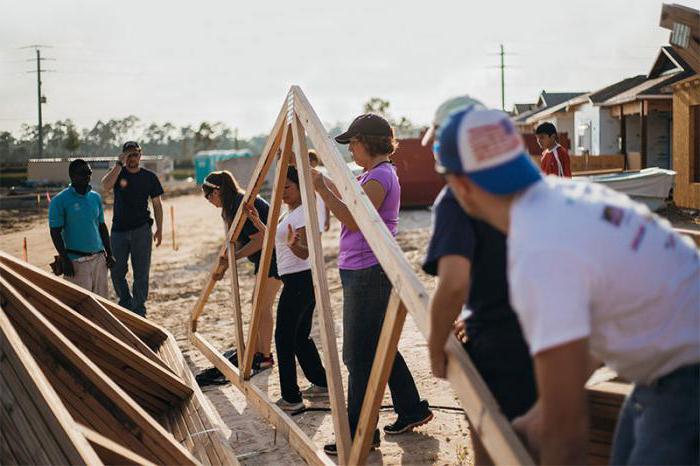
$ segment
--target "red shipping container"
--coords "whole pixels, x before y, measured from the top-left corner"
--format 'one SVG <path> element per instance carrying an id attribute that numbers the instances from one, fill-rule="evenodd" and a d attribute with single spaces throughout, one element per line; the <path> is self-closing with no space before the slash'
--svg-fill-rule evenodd
<path id="1" fill-rule="evenodd" d="M 435 162 L 431 147 L 423 147 L 419 138 L 412 138 L 408 139 L 399 139 L 399 146 L 392 158 L 396 168 L 401 187 L 401 207 L 418 207 L 432 205 L 437 195 L 445 184 L 441 176 L 435 172 Z"/>

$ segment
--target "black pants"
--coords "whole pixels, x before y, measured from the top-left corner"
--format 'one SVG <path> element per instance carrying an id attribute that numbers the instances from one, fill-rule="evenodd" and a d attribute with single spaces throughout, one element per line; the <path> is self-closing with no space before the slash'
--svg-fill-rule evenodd
<path id="1" fill-rule="evenodd" d="M 295 403 L 300 402 L 302 398 L 297 382 L 295 355 L 298 360 L 304 374 L 311 383 L 323 387 L 327 386 L 326 375 L 318 351 L 314 342 L 310 337 L 315 300 L 311 270 L 281 276 L 283 287 L 278 304 L 275 334 L 275 340 L 278 358 L 280 383 L 282 396 L 287 402 Z"/>
<path id="2" fill-rule="evenodd" d="M 505 417 L 510 420 L 524 414 L 533 406 L 537 399 L 537 392 L 533 364 L 528 348 L 517 320 L 514 318 L 503 322 L 474 325 L 467 320 L 467 333 L 469 337 L 464 347 L 482 377 L 497 401 Z"/>
<path id="3" fill-rule="evenodd" d="M 359 421 L 360 414 L 389 300 L 392 285 L 379 264 L 362 270 L 348 270 L 340 269 L 340 275 L 343 288 L 343 360 L 349 372 L 347 401 L 350 430 L 353 437 Z M 421 400 L 413 378 L 401 354 L 397 351 L 388 382 L 395 411 L 399 417 L 410 421 L 422 419 L 428 415 L 428 402 Z M 378 432 L 374 437 L 378 440 Z"/>

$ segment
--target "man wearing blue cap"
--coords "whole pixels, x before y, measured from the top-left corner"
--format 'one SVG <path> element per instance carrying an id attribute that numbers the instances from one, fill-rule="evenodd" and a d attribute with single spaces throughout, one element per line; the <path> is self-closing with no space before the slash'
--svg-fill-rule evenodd
<path id="1" fill-rule="evenodd" d="M 697 464 L 700 460 L 700 403 L 700 254 L 690 240 L 673 231 L 669 223 L 652 214 L 648 208 L 604 186 L 543 175 L 532 162 L 509 116 L 501 111 L 468 109 L 453 114 L 442 129 L 436 149 L 438 167 L 462 207 L 473 216 L 483 219 L 508 236 L 508 276 L 511 300 L 534 358 L 539 399 L 534 408 L 513 423 L 543 464 L 584 464 L 587 440 L 588 416 L 584 385 L 590 373 L 591 360 L 600 360 L 636 385 L 620 413 L 611 460 L 611 464 Z"/>

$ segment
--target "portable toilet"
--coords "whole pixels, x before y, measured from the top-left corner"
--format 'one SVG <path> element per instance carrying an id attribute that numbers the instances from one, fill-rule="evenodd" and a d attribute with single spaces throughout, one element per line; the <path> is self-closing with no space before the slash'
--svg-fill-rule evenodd
<path id="1" fill-rule="evenodd" d="M 213 171 L 215 166 L 212 159 L 212 151 L 200 151 L 195 154 L 194 158 L 195 176 L 196 183 L 199 185 L 203 184 L 204 180 L 209 173 Z"/>

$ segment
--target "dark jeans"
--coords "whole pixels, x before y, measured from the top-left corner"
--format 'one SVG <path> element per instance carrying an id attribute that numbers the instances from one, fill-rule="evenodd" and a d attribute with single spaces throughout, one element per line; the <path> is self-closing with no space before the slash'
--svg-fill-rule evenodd
<path id="1" fill-rule="evenodd" d="M 611 464 L 620 465 L 700 465 L 700 364 L 681 367 L 649 385 L 636 385 L 626 400 L 621 411 L 616 429 L 611 456 Z"/>
<path id="2" fill-rule="evenodd" d="M 312 325 L 312 320 L 315 303 L 314 288 L 311 271 L 307 270 L 301 272 L 289 274 L 282 276 L 283 288 L 278 302 L 275 336 L 275 341 L 278 358 L 280 383 L 282 398 L 291 403 L 301 402 L 302 398 L 297 382 L 297 374 L 295 360 L 295 355 L 298 360 L 304 374 L 311 383 L 323 387 L 327 387 L 326 374 L 314 341 L 309 337 Z"/>
<path id="3" fill-rule="evenodd" d="M 349 372 L 348 383 L 348 413 L 351 432 L 353 436 L 356 429 L 375 354 L 392 288 L 391 283 L 379 265 L 359 270 L 340 270 L 340 276 L 343 288 L 343 360 Z M 401 419 L 416 420 L 424 418 L 428 412 L 428 403 L 420 398 L 414 380 L 401 354 L 397 351 L 388 383 L 395 411 Z"/>
<path id="4" fill-rule="evenodd" d="M 537 399 L 537 392 L 533 364 L 528 347 L 523 337 L 517 318 L 500 322 L 485 322 L 470 331 L 470 319 L 466 321 L 469 338 L 467 342 L 463 345 L 483 379 L 496 399 L 504 415 L 510 420 L 524 414 L 533 406 Z"/>
<path id="5" fill-rule="evenodd" d="M 128 309 L 142 316 L 146 315 L 145 303 L 148 295 L 149 285 L 149 273 L 153 238 L 150 224 L 146 224 L 141 227 L 126 231 L 111 231 L 111 238 L 112 252 L 116 262 L 111 271 L 112 282 L 119 300 L 119 305 Z M 126 278 L 129 257 L 130 255 L 134 279 L 131 293 Z"/>

